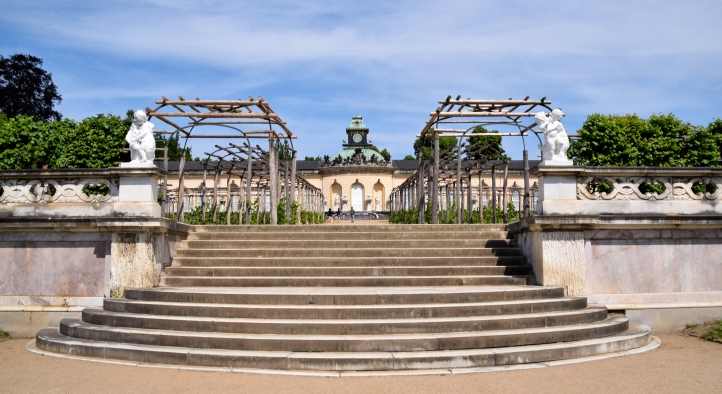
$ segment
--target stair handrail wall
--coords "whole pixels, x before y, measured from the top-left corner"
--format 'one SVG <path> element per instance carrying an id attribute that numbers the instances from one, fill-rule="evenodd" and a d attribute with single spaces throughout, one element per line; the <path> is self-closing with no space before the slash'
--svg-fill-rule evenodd
<path id="1" fill-rule="evenodd" d="M 509 226 L 510 236 L 514 237 L 532 266 L 538 284 L 564 287 L 569 295 L 587 296 L 590 302 L 604 305 L 610 309 L 625 310 L 639 321 L 666 331 L 684 328 L 685 323 L 693 324 L 722 317 L 722 220 L 722 168 L 601 167 L 542 166 L 537 170 L 540 187 L 537 214 Z"/>

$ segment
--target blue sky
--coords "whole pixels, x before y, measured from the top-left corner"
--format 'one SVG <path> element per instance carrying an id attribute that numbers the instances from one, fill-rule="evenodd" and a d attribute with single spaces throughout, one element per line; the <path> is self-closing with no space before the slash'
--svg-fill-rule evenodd
<path id="1" fill-rule="evenodd" d="M 374 144 L 390 149 L 395 159 L 411 153 L 413 140 L 440 98 L 458 94 L 472 98 L 547 97 L 567 113 L 566 124 L 570 133 L 577 129 L 589 113 L 673 113 L 692 123 L 705 124 L 722 115 L 722 4 L 718 1 L 391 1 L 189 1 L 173 0 L 129 1 L 28 1 L 0 0 L 0 54 L 29 53 L 43 58 L 64 97 L 59 109 L 65 116 L 76 119 L 99 113 L 124 114 L 127 109 L 149 107 L 157 97 L 242 98 L 264 96 L 299 136 L 297 144 L 302 156 L 337 152 L 351 115 L 364 114 Z M 520 141 L 509 138 L 502 143 L 513 158 L 521 158 Z M 208 150 L 206 145 L 193 145 L 195 156 Z"/>

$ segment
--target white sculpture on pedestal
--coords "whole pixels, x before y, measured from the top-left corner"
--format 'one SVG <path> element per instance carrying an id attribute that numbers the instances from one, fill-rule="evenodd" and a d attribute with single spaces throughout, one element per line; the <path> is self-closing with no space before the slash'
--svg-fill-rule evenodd
<path id="1" fill-rule="evenodd" d="M 554 109 L 550 114 L 539 112 L 535 114 L 537 128 L 544 133 L 544 143 L 542 149 L 542 166 L 570 166 L 574 164 L 567 156 L 567 151 L 570 145 L 568 136 L 565 127 L 561 122 L 561 118 L 566 115 L 559 109 Z"/>
<path id="2" fill-rule="evenodd" d="M 131 156 L 131 161 L 126 163 L 121 163 L 121 167 L 154 167 L 155 152 L 156 146 L 153 131 L 154 125 L 148 121 L 147 114 L 142 110 L 134 111 L 132 124 L 125 138 L 129 145 Z"/>

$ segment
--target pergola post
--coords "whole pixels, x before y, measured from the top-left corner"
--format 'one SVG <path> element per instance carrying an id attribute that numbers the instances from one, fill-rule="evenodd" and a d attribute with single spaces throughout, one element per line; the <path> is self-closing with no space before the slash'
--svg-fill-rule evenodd
<path id="1" fill-rule="evenodd" d="M 529 171 L 528 152 L 525 148 L 523 151 L 524 183 L 524 195 L 523 216 L 524 218 L 529 217 L 530 213 L 530 201 L 529 178 Z"/>
<path id="2" fill-rule="evenodd" d="M 278 180 L 277 155 L 274 136 L 270 134 L 268 141 L 269 172 L 270 192 L 270 218 L 271 224 L 275 225 L 278 224 L 277 208 L 278 198 Z"/>
<path id="3" fill-rule="evenodd" d="M 296 192 L 297 194 L 297 173 L 296 152 L 292 150 L 291 163 L 291 180 L 290 199 L 289 206 L 291 207 L 290 211 L 291 215 L 293 213 L 292 206 L 296 203 L 297 197 Z M 300 224 L 300 213 L 301 209 L 300 204 L 296 210 L 295 220 L 293 221 L 297 224 Z"/>
<path id="4" fill-rule="evenodd" d="M 246 224 L 251 224 L 251 213 L 250 207 L 252 196 L 252 180 L 253 174 L 252 163 L 253 165 L 252 149 L 249 143 L 247 150 L 247 162 L 246 197 L 246 204 L 243 216 Z"/>
<path id="5" fill-rule="evenodd" d="M 503 219 L 504 223 L 508 223 L 509 221 L 507 206 L 507 195 L 508 173 L 508 162 L 505 162 L 504 167 L 503 177 L 502 192 L 502 205 Z"/>
<path id="6" fill-rule="evenodd" d="M 417 202 L 418 210 L 418 224 L 424 224 L 425 218 L 425 206 L 424 179 L 425 181 L 424 172 L 424 165 L 422 160 L 419 160 L 418 168 L 417 181 L 417 192 L 418 204 Z"/>
<path id="7" fill-rule="evenodd" d="M 218 165 L 215 172 L 214 177 L 213 200 L 212 213 L 211 217 L 212 223 L 215 223 L 217 218 L 218 204 L 218 188 L 219 180 L 221 169 L 220 165 Z"/>
<path id="8" fill-rule="evenodd" d="M 201 220 L 204 225 L 206 221 L 206 202 L 205 202 L 207 178 L 207 162 L 204 166 L 203 175 L 203 179 L 201 185 Z"/>
<path id="9" fill-rule="evenodd" d="M 290 218 L 291 212 L 291 193 L 290 186 L 291 182 L 290 175 L 290 163 L 288 160 L 284 160 L 284 183 L 283 194 L 285 201 L 284 208 L 284 212 L 287 224 L 291 222 Z"/>
<path id="10" fill-rule="evenodd" d="M 495 169 L 496 165 L 492 165 L 491 170 L 492 192 L 492 202 L 491 206 L 492 214 L 492 223 L 497 223 L 497 204 L 496 197 L 497 199 L 496 188 L 496 178 Z"/>
<path id="11" fill-rule="evenodd" d="M 473 197 L 472 178 L 471 171 L 469 171 L 469 174 L 467 178 L 467 204 L 468 222 L 470 225 L 473 221 L 472 213 L 473 211 Z"/>
<path id="12" fill-rule="evenodd" d="M 432 224 L 438 224 L 439 196 L 439 161 L 440 157 L 439 150 L 439 138 L 438 133 L 434 133 L 433 150 L 433 170 L 432 193 L 432 201 L 431 218 Z"/>

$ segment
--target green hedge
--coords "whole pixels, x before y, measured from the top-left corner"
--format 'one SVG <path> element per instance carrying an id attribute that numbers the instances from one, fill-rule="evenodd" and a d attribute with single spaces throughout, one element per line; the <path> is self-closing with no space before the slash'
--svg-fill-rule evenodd
<path id="1" fill-rule="evenodd" d="M 14 170 L 40 168 L 103 168 L 116 166 L 119 162 L 125 160 L 122 149 L 125 145 L 124 137 L 130 125 L 130 120 L 111 115 L 97 115 L 78 122 L 66 119 L 54 121 L 40 121 L 28 116 L 18 116 L 9 118 L 0 116 L 0 170 Z"/>
<path id="2" fill-rule="evenodd" d="M 483 218 L 478 210 L 469 211 L 464 209 L 462 213 L 463 217 L 462 223 L 467 223 L 478 224 L 482 223 L 487 224 L 492 223 L 494 212 L 490 206 L 483 209 Z M 391 212 L 389 216 L 389 222 L 397 224 L 413 224 L 418 223 L 418 209 L 404 210 Z M 440 224 L 455 224 L 457 221 L 457 209 L 453 206 L 448 210 L 440 210 L 438 216 Z M 518 221 L 519 217 L 519 212 L 515 209 L 514 205 L 510 202 L 507 207 L 509 222 Z M 497 223 L 503 223 L 503 210 L 500 208 L 496 208 Z M 431 223 L 431 207 L 427 206 L 425 212 L 425 223 Z"/>
<path id="3" fill-rule="evenodd" d="M 205 222 L 203 219 L 203 209 L 196 207 L 191 211 L 183 213 L 183 222 L 189 224 L 228 224 L 228 213 L 222 210 L 225 206 L 225 202 L 221 201 L 216 209 L 212 206 L 205 206 Z M 291 211 L 291 217 L 286 217 L 285 211 L 286 199 L 281 199 L 277 207 L 278 224 L 296 224 L 298 217 L 298 203 L 293 203 Z M 258 205 L 255 201 L 249 208 L 251 216 L 251 224 L 270 224 L 271 221 L 270 212 L 266 211 L 259 211 Z M 301 224 L 319 224 L 324 222 L 325 218 L 323 213 L 318 213 L 309 211 L 301 210 L 300 214 Z M 230 212 L 230 224 L 240 224 L 240 212 Z M 175 219 L 175 214 L 170 216 Z"/>

